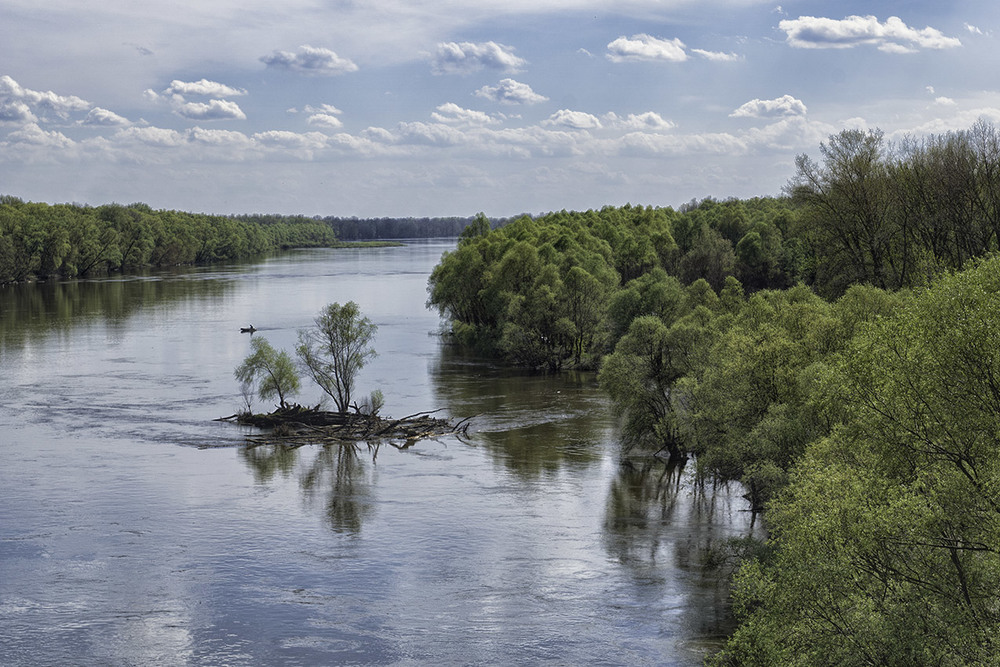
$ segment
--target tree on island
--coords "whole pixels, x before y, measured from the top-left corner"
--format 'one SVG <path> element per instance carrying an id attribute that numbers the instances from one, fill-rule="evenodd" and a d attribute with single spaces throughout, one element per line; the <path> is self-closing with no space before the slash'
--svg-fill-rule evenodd
<path id="1" fill-rule="evenodd" d="M 347 413 L 357 374 L 376 353 L 369 345 L 377 330 L 377 326 L 366 317 L 362 316 L 358 305 L 352 301 L 342 305 L 335 303 L 326 306 L 315 319 L 315 329 L 299 331 L 299 342 L 296 352 L 305 369 L 322 390 L 332 398 L 339 413 Z"/>
<path id="2" fill-rule="evenodd" d="M 247 409 L 254 391 L 263 402 L 278 396 L 280 408 L 287 408 L 286 398 L 298 393 L 300 388 L 300 380 L 291 357 L 284 351 L 276 351 L 264 337 L 258 337 L 251 340 L 252 352 L 234 372 L 235 377 L 241 384 L 243 394 L 247 399 Z"/>

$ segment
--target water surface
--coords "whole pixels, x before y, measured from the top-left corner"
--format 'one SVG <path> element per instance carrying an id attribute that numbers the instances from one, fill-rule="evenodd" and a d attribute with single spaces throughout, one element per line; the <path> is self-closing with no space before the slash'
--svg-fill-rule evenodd
<path id="1" fill-rule="evenodd" d="M 296 251 L 258 262 L 134 277 L 0 288 L 0 655 L 4 665 L 109 665 L 552 664 L 695 665 L 729 628 L 725 587 L 703 565 L 707 548 L 750 531 L 750 517 L 736 491 L 697 492 L 681 475 L 658 466 L 626 470 L 617 464 L 614 423 L 592 374 L 528 375 L 494 367 L 441 343 L 438 316 L 425 308 L 427 275 L 451 241 L 430 241 L 394 248 Z M 359 390 L 382 389 L 391 416 L 436 409 L 459 418 L 477 414 L 470 438 L 424 441 L 406 451 L 328 448 L 242 447 L 245 430 L 213 419 L 235 412 L 241 401 L 232 371 L 249 352 L 250 337 L 238 329 L 252 323 L 276 347 L 291 350 L 297 334 L 326 303 L 354 300 L 380 328 L 374 344 L 380 354 L 359 378 Z M 320 392 L 308 386 L 299 401 L 316 403 Z"/>

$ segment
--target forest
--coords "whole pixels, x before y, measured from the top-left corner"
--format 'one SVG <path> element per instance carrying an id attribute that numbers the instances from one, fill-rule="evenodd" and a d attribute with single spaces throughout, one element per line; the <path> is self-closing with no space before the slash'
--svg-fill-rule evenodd
<path id="1" fill-rule="evenodd" d="M 890 143 L 880 131 L 843 130 L 821 146 L 819 162 L 802 155 L 782 198 L 693 202 L 679 209 L 629 206 L 519 218 L 495 230 L 483 217 L 473 222 L 431 275 L 429 302 L 451 321 L 454 339 L 517 365 L 552 371 L 574 366 L 595 369 L 622 422 L 622 456 L 657 455 L 674 465 L 693 464 L 701 484 L 741 482 L 750 509 L 763 512 L 770 538 L 763 542 L 733 541 L 731 555 L 741 560 L 733 586 L 740 625 L 712 665 L 939 665 L 996 664 L 1000 623 L 1000 260 L 1000 136 L 993 125 L 981 121 L 968 130 Z"/>

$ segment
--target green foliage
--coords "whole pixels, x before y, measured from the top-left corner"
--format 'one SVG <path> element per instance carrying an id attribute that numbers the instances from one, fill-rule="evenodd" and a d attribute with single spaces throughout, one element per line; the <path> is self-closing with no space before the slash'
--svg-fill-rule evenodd
<path id="1" fill-rule="evenodd" d="M 369 345 L 377 330 L 377 326 L 368 318 L 362 316 L 358 305 L 353 301 L 342 305 L 335 303 L 326 306 L 315 319 L 315 329 L 299 331 L 296 353 L 310 376 L 334 402 L 339 412 L 346 413 L 351 405 L 351 397 L 357 375 L 364 366 L 377 353 Z"/>
<path id="2" fill-rule="evenodd" d="M 825 380 L 838 420 L 827 436 L 813 442 L 792 470 L 791 483 L 767 514 L 777 552 L 770 561 L 747 563 L 738 580 L 738 599 L 745 621 L 716 663 L 761 665 L 996 664 L 1000 623 L 1000 458 L 1000 268 L 1000 258 L 995 257 L 943 278 L 909 300 L 893 315 L 879 317 L 858 328 L 859 332 Z M 857 296 L 843 309 L 857 313 Z"/>
<path id="3" fill-rule="evenodd" d="M 238 366 L 234 373 L 236 379 L 240 382 L 244 395 L 249 397 L 255 391 L 260 400 L 266 401 L 277 397 L 281 408 L 287 407 L 287 398 L 298 393 L 300 386 L 300 380 L 290 357 L 285 351 L 276 351 L 265 338 L 258 336 L 251 340 L 252 353 Z"/>
<path id="4" fill-rule="evenodd" d="M 251 219 L 153 210 L 145 204 L 112 204 L 96 207 L 27 203 L 5 196 L 0 201 L 0 284 L 38 278 L 70 278 L 182 264 L 217 262 L 245 258 L 287 247 L 329 246 L 337 242 L 332 229 L 324 223 L 304 218 Z"/>

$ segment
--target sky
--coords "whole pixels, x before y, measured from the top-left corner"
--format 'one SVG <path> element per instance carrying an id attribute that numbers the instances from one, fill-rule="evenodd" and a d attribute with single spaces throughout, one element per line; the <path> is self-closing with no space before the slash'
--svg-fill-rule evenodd
<path id="1" fill-rule="evenodd" d="M 777 196 L 794 176 L 796 155 L 818 157 L 821 143 L 845 128 L 880 129 L 891 141 L 970 128 L 980 118 L 1000 125 L 1000 3 L 984 0 L 829 1 L 687 0 L 143 0 L 0 0 L 0 193 L 45 203 L 146 203 L 154 208 L 218 214 L 271 213 L 345 217 L 510 215 L 630 204 L 677 207 L 693 199 Z"/>

